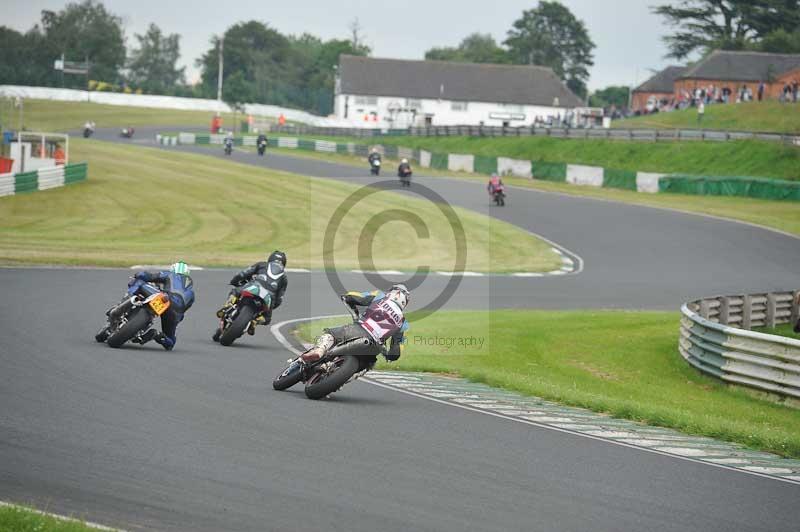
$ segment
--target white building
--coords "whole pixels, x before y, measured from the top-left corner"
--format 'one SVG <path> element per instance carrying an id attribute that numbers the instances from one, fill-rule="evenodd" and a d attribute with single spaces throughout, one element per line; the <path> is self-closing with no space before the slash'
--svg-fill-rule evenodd
<path id="1" fill-rule="evenodd" d="M 584 103 L 566 87 L 550 68 L 536 66 L 477 64 L 437 61 L 421 61 L 386 59 L 341 55 L 336 86 L 335 117 L 360 125 L 367 123 L 383 128 L 405 128 L 411 126 L 483 125 L 490 126 L 530 126 L 536 122 L 562 119 Z"/>

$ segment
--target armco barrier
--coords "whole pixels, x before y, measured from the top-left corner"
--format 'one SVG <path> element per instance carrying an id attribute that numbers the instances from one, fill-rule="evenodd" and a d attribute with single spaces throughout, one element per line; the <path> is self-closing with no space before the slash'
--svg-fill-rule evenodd
<path id="1" fill-rule="evenodd" d="M 796 323 L 798 316 L 797 292 L 775 292 L 771 293 L 716 297 L 703 299 L 685 304 L 682 308 L 679 350 L 684 359 L 695 368 L 730 383 L 751 387 L 788 397 L 800 398 L 800 341 L 793 339 L 750 331 L 754 327 L 771 327 L 785 323 Z"/>
<path id="2" fill-rule="evenodd" d="M 37 169 L 36 171 L 12 174 L 0 174 L 0 196 L 5 196 L 50 189 L 63 186 L 63 185 L 85 180 L 87 176 L 87 163 L 81 163 Z"/>

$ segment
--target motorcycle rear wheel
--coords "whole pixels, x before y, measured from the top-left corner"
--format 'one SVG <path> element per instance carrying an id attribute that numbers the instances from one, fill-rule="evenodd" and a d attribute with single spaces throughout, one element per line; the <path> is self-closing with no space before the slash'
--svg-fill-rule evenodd
<path id="1" fill-rule="evenodd" d="M 239 310 L 236 316 L 228 328 L 223 331 L 219 338 L 219 343 L 224 346 L 230 346 L 237 339 L 242 336 L 252 320 L 255 316 L 256 310 L 249 305 L 243 305 Z"/>
<path id="2" fill-rule="evenodd" d="M 135 337 L 135 335 L 146 328 L 150 320 L 149 312 L 144 308 L 140 307 L 132 312 L 128 318 L 127 322 L 118 329 L 107 338 L 107 344 L 113 348 L 118 348 L 128 341 Z"/>
<path id="3" fill-rule="evenodd" d="M 305 389 L 305 393 L 308 398 L 314 400 L 322 399 L 328 395 L 337 391 L 359 370 L 359 361 L 357 357 L 348 355 L 337 357 L 331 362 L 334 366 L 333 372 L 327 373 L 321 369 L 317 372 L 313 374 L 306 384 Z"/>

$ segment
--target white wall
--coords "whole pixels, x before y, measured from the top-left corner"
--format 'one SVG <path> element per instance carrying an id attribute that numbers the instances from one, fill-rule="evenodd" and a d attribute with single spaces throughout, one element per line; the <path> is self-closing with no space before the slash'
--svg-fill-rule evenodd
<path id="1" fill-rule="evenodd" d="M 405 98 L 385 97 L 373 98 L 371 102 L 364 102 L 364 97 L 353 95 L 338 94 L 335 100 L 335 114 L 339 120 L 360 125 L 365 124 L 364 115 L 370 116 L 366 123 L 372 123 L 373 127 L 390 128 L 403 128 L 411 126 L 425 126 L 425 115 L 432 115 L 432 126 L 473 125 L 502 126 L 504 120 L 490 117 L 490 115 L 500 113 L 524 115 L 524 120 L 510 120 L 509 126 L 531 126 L 537 117 L 545 120 L 549 117 L 563 117 L 569 109 L 562 107 L 536 106 L 478 102 L 466 102 L 466 110 L 455 110 L 453 104 L 463 105 L 463 102 L 453 102 L 449 100 L 436 100 L 432 99 L 410 100 Z M 412 123 L 412 114 L 407 112 L 391 113 L 391 109 L 407 109 L 417 107 L 416 117 Z M 345 120 L 345 104 L 349 115 Z M 377 122 L 372 118 L 377 115 Z M 394 116 L 395 120 L 389 120 Z"/>

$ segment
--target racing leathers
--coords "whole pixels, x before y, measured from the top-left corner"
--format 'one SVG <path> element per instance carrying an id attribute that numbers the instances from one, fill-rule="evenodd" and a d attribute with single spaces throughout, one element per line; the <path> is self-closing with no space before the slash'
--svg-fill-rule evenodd
<path id="1" fill-rule="evenodd" d="M 498 190 L 503 190 L 504 186 L 502 179 L 498 176 L 494 175 L 496 176 L 492 176 L 487 185 L 487 190 L 490 195 L 494 195 Z"/>
<path id="2" fill-rule="evenodd" d="M 317 339 L 315 346 L 301 356 L 304 363 L 308 364 L 316 362 L 326 354 L 333 346 L 351 342 L 355 340 L 366 339 L 374 348 L 375 355 L 383 352 L 386 359 L 394 362 L 401 357 L 405 333 L 409 327 L 402 309 L 393 301 L 389 300 L 384 292 L 374 291 L 372 292 L 349 292 L 342 296 L 342 300 L 350 307 L 358 318 L 351 324 L 324 330 L 324 334 Z M 360 314 L 359 307 L 366 307 Z M 388 351 L 384 346 L 389 341 Z"/>
<path id="3" fill-rule="evenodd" d="M 259 324 L 265 325 L 271 322 L 272 314 L 272 310 L 278 308 L 281 304 L 288 285 L 288 280 L 285 269 L 282 263 L 278 261 L 266 262 L 258 262 L 236 274 L 229 283 L 236 288 L 231 289 L 229 303 L 234 305 L 240 294 L 240 287 L 251 280 L 255 279 L 271 293 L 272 297 L 272 302 L 270 308 L 264 311 L 261 315 L 256 318 Z"/>
<path id="4" fill-rule="evenodd" d="M 141 271 L 135 274 L 134 279 L 155 284 L 168 294 L 170 301 L 170 306 L 161 316 L 162 333 L 153 338 L 167 350 L 172 350 L 177 342 L 176 332 L 178 324 L 183 320 L 185 314 L 193 304 L 195 300 L 195 295 L 192 278 L 188 275 L 183 275 L 167 271 Z M 128 288 L 129 296 L 134 294 L 130 291 L 140 288 L 133 281 Z"/>

